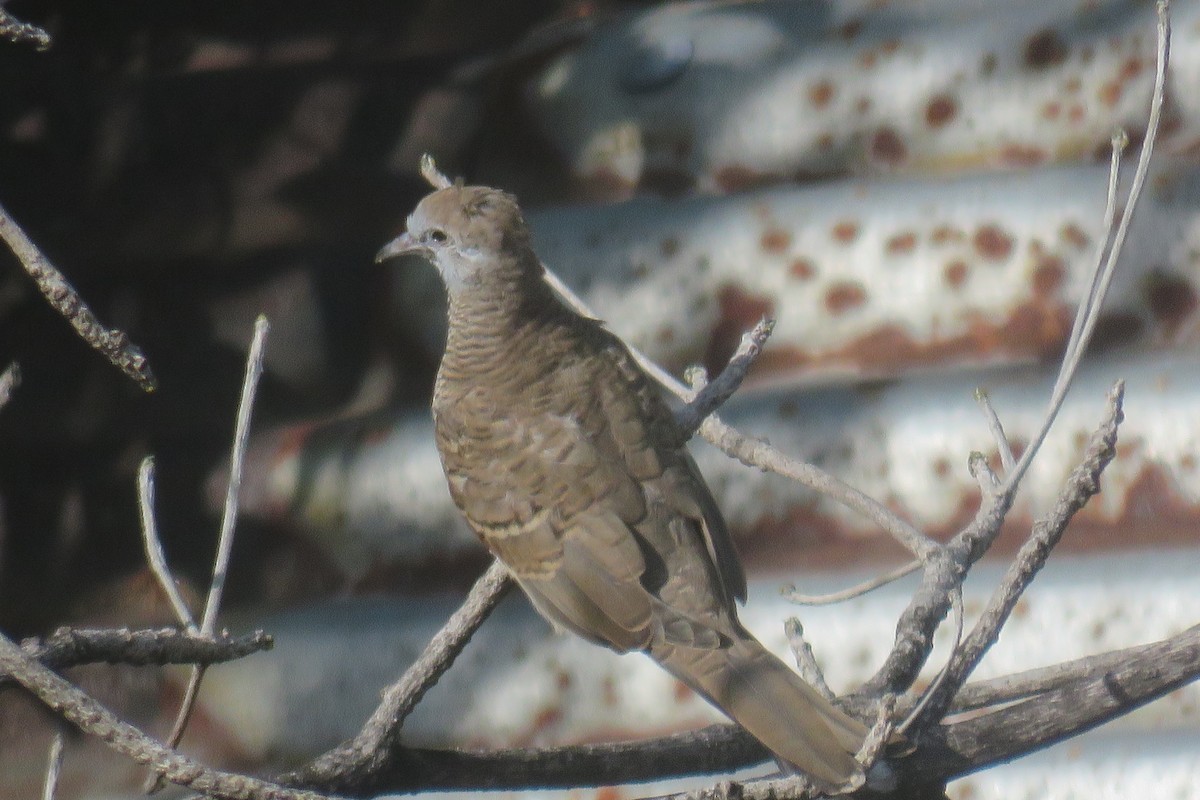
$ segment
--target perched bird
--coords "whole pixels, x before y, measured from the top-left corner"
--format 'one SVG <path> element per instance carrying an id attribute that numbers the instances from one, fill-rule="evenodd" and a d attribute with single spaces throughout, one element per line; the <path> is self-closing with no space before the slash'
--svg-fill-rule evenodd
<path id="1" fill-rule="evenodd" d="M 419 253 L 437 265 L 449 299 L 449 330 L 432 400 L 436 440 L 453 500 L 487 547 L 502 560 L 539 612 L 553 624 L 618 652 L 642 651 L 749 731 L 780 759 L 827 789 L 842 786 L 860 771 L 854 757 L 866 734 L 864 726 L 837 709 L 761 645 L 738 621 L 734 601 L 745 601 L 746 579 L 721 513 L 690 455 L 682 446 L 670 408 L 620 340 L 599 322 L 570 310 L 548 284 L 515 197 L 490 187 L 453 185 L 437 175 L 435 187 L 408 218 L 406 231 L 379 251 L 377 262 L 407 253 Z"/>

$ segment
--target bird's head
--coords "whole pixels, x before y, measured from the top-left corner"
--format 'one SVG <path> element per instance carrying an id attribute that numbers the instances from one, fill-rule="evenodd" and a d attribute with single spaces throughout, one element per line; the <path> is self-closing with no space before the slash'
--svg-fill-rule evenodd
<path id="1" fill-rule="evenodd" d="M 406 231 L 383 247 L 376 256 L 377 263 L 408 253 L 422 254 L 435 264 L 452 295 L 464 286 L 481 284 L 495 271 L 522 267 L 529 247 L 528 231 L 514 196 L 499 190 L 480 186 L 449 185 L 437 189 L 422 200 L 407 220 Z"/>

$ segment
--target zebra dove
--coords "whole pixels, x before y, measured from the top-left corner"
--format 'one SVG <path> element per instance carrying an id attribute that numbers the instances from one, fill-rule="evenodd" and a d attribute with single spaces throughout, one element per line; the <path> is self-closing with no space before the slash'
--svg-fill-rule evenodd
<path id="1" fill-rule="evenodd" d="M 641 650 L 748 730 L 778 758 L 827 789 L 843 786 L 860 771 L 854 757 L 866 734 L 864 726 L 837 709 L 758 642 L 738 621 L 734 601 L 745 601 L 746 579 L 719 509 L 677 433 L 668 405 L 619 339 L 598 322 L 568 309 L 548 284 L 514 196 L 492 188 L 449 184 L 443 178 L 407 219 L 407 230 L 378 252 L 377 263 L 405 253 L 420 253 L 437 266 L 449 294 L 449 333 L 432 401 L 436 440 L 453 500 L 487 547 L 502 560 L 537 609 L 553 625 L 621 653 Z"/>

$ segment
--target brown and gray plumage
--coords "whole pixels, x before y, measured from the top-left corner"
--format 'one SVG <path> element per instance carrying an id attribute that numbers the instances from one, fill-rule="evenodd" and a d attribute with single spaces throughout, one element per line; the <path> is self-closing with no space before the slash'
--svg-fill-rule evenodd
<path id="1" fill-rule="evenodd" d="M 678 442 L 671 410 L 620 341 L 599 322 L 570 311 L 546 282 L 515 198 L 496 189 L 458 185 L 440 188 L 422 200 L 408 220 L 406 232 L 379 251 L 377 262 L 409 251 L 424 254 L 438 267 L 449 292 L 449 332 L 432 402 L 436 438 L 453 500 L 486 545 L 503 561 L 539 611 L 550 623 L 620 652 L 642 651 L 737 721 L 780 758 L 827 788 L 843 785 L 859 771 L 854 758 L 866 729 L 830 704 L 750 635 L 738 622 L 734 601 L 745 600 L 745 577 L 721 515 L 694 462 Z"/>

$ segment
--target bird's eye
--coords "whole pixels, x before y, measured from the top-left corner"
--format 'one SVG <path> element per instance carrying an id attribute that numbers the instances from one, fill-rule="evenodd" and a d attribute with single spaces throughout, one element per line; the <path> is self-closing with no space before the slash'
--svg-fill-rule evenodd
<path id="1" fill-rule="evenodd" d="M 435 243 L 441 244 L 446 242 L 448 238 L 446 233 L 442 230 L 437 228 L 429 230 L 427 235 L 429 239 Z"/>

